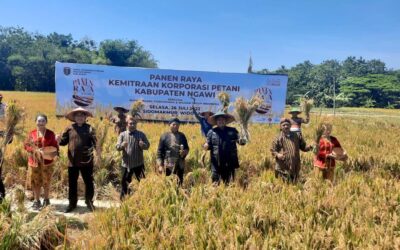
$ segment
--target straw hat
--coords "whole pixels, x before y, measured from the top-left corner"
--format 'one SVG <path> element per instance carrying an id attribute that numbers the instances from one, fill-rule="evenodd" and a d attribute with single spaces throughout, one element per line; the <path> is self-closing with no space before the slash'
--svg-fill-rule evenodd
<path id="1" fill-rule="evenodd" d="M 216 125 L 216 122 L 217 118 L 222 117 L 224 117 L 226 120 L 226 124 L 228 124 L 236 120 L 235 119 L 232 115 L 231 115 L 222 111 L 218 111 L 217 113 L 211 116 L 207 119 L 207 122 L 212 125 Z"/>
<path id="2" fill-rule="evenodd" d="M 47 147 L 43 147 L 42 150 L 43 159 L 48 160 L 52 160 L 58 155 L 57 148 L 53 146 L 45 146 Z"/>
<path id="3" fill-rule="evenodd" d="M 85 109 L 81 107 L 78 107 L 71 111 L 66 114 L 65 117 L 66 118 L 71 121 L 74 122 L 75 122 L 74 117 L 76 113 L 80 112 L 84 113 L 87 117 L 93 117 L 92 113 Z"/>
<path id="4" fill-rule="evenodd" d="M 130 110 L 123 107 L 119 106 L 117 106 L 113 108 L 115 111 L 119 112 L 128 113 L 129 111 Z"/>
<path id="5" fill-rule="evenodd" d="M 292 107 L 290 111 L 287 113 L 291 114 L 294 113 L 298 113 L 298 114 L 302 113 L 300 108 L 298 107 Z"/>

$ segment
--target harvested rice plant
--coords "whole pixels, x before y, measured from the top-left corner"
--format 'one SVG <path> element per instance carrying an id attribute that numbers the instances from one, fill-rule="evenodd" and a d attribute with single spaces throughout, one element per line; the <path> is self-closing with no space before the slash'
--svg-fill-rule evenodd
<path id="1" fill-rule="evenodd" d="M 334 183 L 325 182 L 315 177 L 312 165 L 313 152 L 302 153 L 302 168 L 300 181 L 296 184 L 287 184 L 275 178 L 273 171 L 274 161 L 269 151 L 270 145 L 279 131 L 278 125 L 249 124 L 248 129 L 252 139 L 248 145 L 239 148 L 240 169 L 236 172 L 234 184 L 227 186 L 212 186 L 209 168 L 201 168 L 202 145 L 204 141 L 198 125 L 182 125 L 180 130 L 188 136 L 190 151 L 187 161 L 187 171 L 182 188 L 178 187 L 174 178 L 156 175 L 156 151 L 160 133 L 168 130 L 168 126 L 160 123 L 139 123 L 137 128 L 146 134 L 151 144 L 149 151 L 145 152 L 146 178 L 139 183 L 135 180 L 131 183 L 134 193 L 118 207 L 97 211 L 81 222 L 54 214 L 54 208 L 45 209 L 36 215 L 29 214 L 21 205 L 11 210 L 11 204 L 21 203 L 21 194 L 26 188 L 27 169 L 26 154 L 23 148 L 23 137 L 17 137 L 6 147 L 3 177 L 8 193 L 7 200 L 0 206 L 0 249 L 33 249 L 61 247 L 76 249 L 193 249 L 270 249 L 400 249 L 400 139 L 400 110 L 359 109 L 339 109 L 333 120 L 333 132 L 349 155 L 348 161 L 337 163 Z M 102 149 L 95 169 L 96 199 L 118 200 L 120 154 L 115 151 L 116 138 L 112 124 L 98 116 L 88 122 L 96 127 Z M 55 117 L 55 94 L 11 92 L 3 92 L 5 103 L 15 99 L 24 112 L 19 125 L 25 135 L 35 127 L 34 118 L 39 111 L 49 115 L 48 128 L 59 134 L 70 123 L 65 119 Z M 51 193 L 52 197 L 67 198 L 67 166 L 66 149 L 63 147 L 53 175 Z M 304 136 L 308 144 L 314 143 L 318 124 L 324 117 L 326 110 L 312 109 L 311 114 L 311 124 L 302 128 Z"/>

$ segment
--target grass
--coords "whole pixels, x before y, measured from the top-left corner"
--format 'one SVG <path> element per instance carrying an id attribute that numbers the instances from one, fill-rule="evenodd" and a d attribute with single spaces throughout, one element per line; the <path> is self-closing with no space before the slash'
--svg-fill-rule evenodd
<path id="1" fill-rule="evenodd" d="M 133 180 L 132 187 L 135 193 L 119 207 L 96 213 L 82 232 L 82 237 L 70 243 L 69 247 L 79 249 L 135 249 L 218 248 L 258 249 L 262 248 L 295 249 L 315 248 L 324 249 L 400 249 L 400 156 L 396 151 L 400 146 L 400 140 L 395 136 L 400 134 L 400 120 L 379 115 L 400 116 L 399 110 L 376 110 L 345 108 L 343 112 L 366 113 L 370 116 L 337 116 L 333 122 L 333 135 L 337 137 L 349 155 L 347 163 L 338 163 L 334 184 L 315 179 L 312 169 L 313 153 L 302 153 L 302 169 L 300 182 L 295 185 L 288 185 L 275 178 L 271 170 L 275 163 L 269 152 L 270 144 L 279 131 L 278 125 L 250 124 L 249 130 L 252 135 L 252 142 L 238 150 L 241 168 L 237 171 L 235 182 L 227 188 L 223 185 L 216 187 L 211 184 L 209 170 L 202 168 L 199 162 L 204 141 L 198 125 L 182 125 L 181 129 L 187 136 L 191 150 L 187 159 L 191 173 L 187 174 L 182 188 L 178 188 L 173 178 L 160 176 L 155 173 L 157 143 L 161 133 L 168 130 L 168 126 L 160 123 L 138 123 L 138 129 L 146 133 L 151 145 L 150 150 L 145 153 L 146 179 L 138 183 Z M 95 126 L 99 126 L 105 136 L 100 164 L 95 174 L 97 198 L 117 196 L 120 155 L 115 152 L 116 136 L 106 121 L 101 122 L 96 118 L 88 121 Z M 23 125 L 26 134 L 35 127 L 34 120 L 36 113 L 43 112 L 49 116 L 48 128 L 60 134 L 70 123 L 65 119 L 57 119 L 54 114 L 55 106 L 54 94 L 13 92 L 3 92 L 5 102 L 14 98 L 27 109 Z M 25 186 L 26 172 L 22 142 L 19 138 L 7 147 L 3 178 L 7 177 L 7 189 L 20 185 Z M 55 168 L 52 184 L 52 195 L 66 198 L 67 167 L 66 150 L 64 146 L 60 159 Z M 6 243 L 14 240 L 16 236 L 9 235 L 5 241 L 4 232 L 9 232 L 8 228 L 20 229 L 30 221 L 20 220 L 4 207 L 0 212 L 0 236 Z M 311 114 L 311 124 L 303 126 L 303 134 L 308 143 L 313 143 L 319 113 L 316 108 Z"/>

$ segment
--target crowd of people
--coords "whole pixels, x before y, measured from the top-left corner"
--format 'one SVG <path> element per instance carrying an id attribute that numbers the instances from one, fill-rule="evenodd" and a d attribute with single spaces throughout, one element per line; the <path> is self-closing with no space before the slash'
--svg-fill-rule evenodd
<path id="1" fill-rule="evenodd" d="M 34 196 L 33 209 L 39 210 L 43 207 L 50 205 L 50 184 L 54 163 L 59 155 L 59 146 L 68 146 L 68 196 L 69 204 L 66 209 L 66 213 L 72 212 L 77 206 L 78 196 L 78 178 L 80 173 L 85 185 L 85 200 L 87 207 L 92 212 L 95 208 L 93 204 L 94 191 L 93 174 L 95 154 L 100 155 L 102 150 L 97 145 L 96 132 L 88 122 L 88 118 L 92 116 L 92 112 L 80 107 L 68 112 L 64 117 L 72 122 L 61 134 L 57 135 L 46 127 L 49 118 L 44 114 L 40 114 L 35 117 L 36 128 L 29 132 L 24 145 L 25 150 L 29 153 L 28 165 L 32 170 L 31 183 Z M 330 123 L 323 123 L 323 133 L 318 142 L 312 145 L 306 143 L 301 131 L 301 124 L 309 123 L 310 119 L 307 114 L 306 120 L 298 116 L 302 111 L 297 108 L 292 108 L 289 113 L 292 117 L 280 119 L 280 132 L 273 141 L 270 151 L 276 161 L 275 176 L 289 183 L 294 183 L 298 180 L 301 167 L 300 152 L 315 151 L 314 164 L 317 174 L 321 175 L 323 179 L 333 181 L 335 164 L 335 160 L 344 160 L 348 157 L 337 139 L 331 135 L 332 127 Z M 212 182 L 217 185 L 221 182 L 228 184 L 235 179 L 235 171 L 239 166 L 238 146 L 246 145 L 247 141 L 241 138 L 237 129 L 228 125 L 235 121 L 234 117 L 225 110 L 221 110 L 214 114 L 208 111 L 199 114 L 193 106 L 194 116 L 199 120 L 204 138 L 203 149 L 210 154 L 210 165 Z M 120 200 L 125 199 L 131 192 L 129 185 L 132 180 L 133 173 L 138 181 L 146 177 L 145 170 L 144 151 L 149 149 L 150 144 L 144 132 L 137 130 L 137 123 L 141 120 L 140 116 L 128 115 L 129 110 L 122 107 L 113 108 L 118 114 L 110 119 L 115 125 L 115 131 L 118 135 L 115 149 L 122 152 L 121 173 L 121 183 Z M 157 162 L 158 172 L 167 176 L 174 174 L 177 178 L 179 186 L 183 183 L 186 160 L 189 150 L 188 140 L 183 132 L 179 131 L 181 121 L 176 117 L 169 119 L 169 130 L 160 136 L 157 151 Z M 6 105 L 2 103 L 2 96 L 0 93 L 0 120 L 6 116 Z M 0 135 L 5 138 L 7 143 L 11 143 L 13 135 L 4 131 Z M 5 196 L 4 186 L 0 177 L 0 202 Z M 0 150 L 0 160 L 3 165 L 3 155 Z M 42 187 L 44 200 L 40 201 Z"/>

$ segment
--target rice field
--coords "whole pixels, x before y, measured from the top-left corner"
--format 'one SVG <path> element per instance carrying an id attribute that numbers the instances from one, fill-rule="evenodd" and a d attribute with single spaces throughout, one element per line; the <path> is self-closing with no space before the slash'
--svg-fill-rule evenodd
<path id="1" fill-rule="evenodd" d="M 338 109 L 347 114 L 334 117 L 333 135 L 337 137 L 350 156 L 348 162 L 337 164 L 335 183 L 323 182 L 314 175 L 312 164 L 313 153 L 302 153 L 302 168 L 300 182 L 294 185 L 287 184 L 275 178 L 272 169 L 275 162 L 268 150 L 279 130 L 278 125 L 249 124 L 251 143 L 239 148 L 240 168 L 232 185 L 212 186 L 209 168 L 202 168 L 200 162 L 204 140 L 200 133 L 199 125 L 182 125 L 181 130 L 188 138 L 190 150 L 187 160 L 188 165 L 183 187 L 179 189 L 174 178 L 161 176 L 155 173 L 157 143 L 161 133 L 168 130 L 168 126 L 160 123 L 140 123 L 137 128 L 147 134 L 151 147 L 145 154 L 146 179 L 139 183 L 135 181 L 131 183 L 134 193 L 119 207 L 96 212 L 86 221 L 72 222 L 54 215 L 51 210 L 45 210 L 34 216 L 21 210 L 11 211 L 9 205 L 17 202 L 15 191 L 27 188 L 26 154 L 22 145 L 24 138 L 17 138 L 7 148 L 5 165 L 3 169 L 3 179 L 10 193 L 7 200 L 0 208 L 0 249 L 38 249 L 45 243 L 52 247 L 58 246 L 75 249 L 229 249 L 400 249 L 400 156 L 399 152 L 400 142 L 397 138 L 400 134 L 400 110 L 349 109 Z M 111 123 L 95 118 L 89 120 L 98 133 L 103 153 L 98 160 L 95 172 L 96 199 L 118 200 L 120 155 L 115 149 L 116 138 Z M 49 116 L 48 128 L 59 134 L 69 124 L 68 120 L 55 118 L 55 95 L 44 93 L 3 92 L 5 102 L 15 98 L 25 109 L 25 118 L 21 125 L 25 134 L 35 127 L 34 118 L 39 111 Z M 67 197 L 67 167 L 66 150 L 64 147 L 52 178 L 52 197 Z M 321 118 L 316 109 L 311 115 L 311 125 L 303 127 L 305 140 L 312 144 L 316 127 Z M 36 225 L 46 220 L 48 225 L 38 232 Z M 369 116 L 350 115 L 354 113 L 365 114 Z M 88 225 L 84 227 L 75 226 L 80 223 Z"/>

